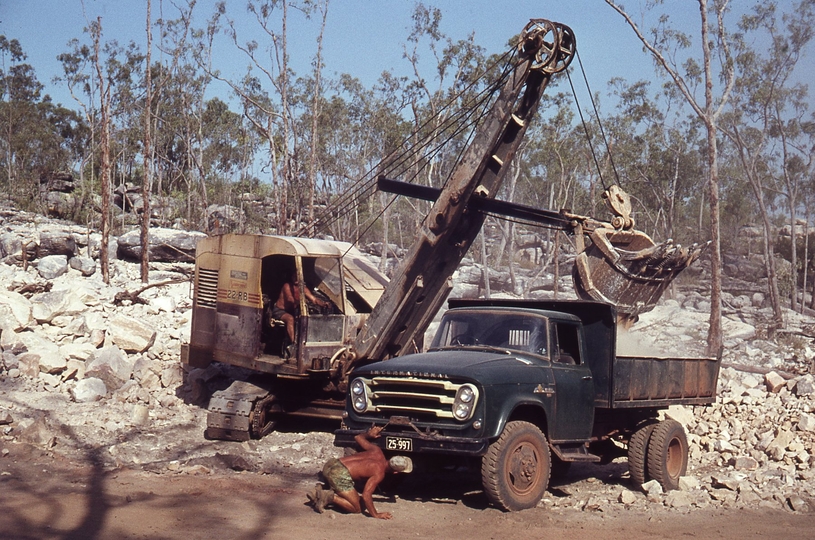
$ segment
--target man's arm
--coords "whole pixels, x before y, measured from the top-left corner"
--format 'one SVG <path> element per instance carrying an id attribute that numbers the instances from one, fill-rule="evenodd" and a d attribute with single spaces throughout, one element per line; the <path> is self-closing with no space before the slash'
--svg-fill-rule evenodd
<path id="1" fill-rule="evenodd" d="M 305 294 L 307 300 L 320 306 L 324 307 L 329 306 L 327 302 L 319 298 L 312 292 L 308 286 L 304 286 L 304 290 Z"/>
<path id="2" fill-rule="evenodd" d="M 384 470 L 376 475 L 369 478 L 366 483 L 362 494 L 362 498 L 369 513 L 372 517 L 380 519 L 391 519 L 393 515 L 387 512 L 378 513 L 374 506 L 372 496 L 373 493 L 384 478 L 385 474 Z"/>
<path id="3" fill-rule="evenodd" d="M 361 447 L 363 451 L 378 447 L 370 442 L 369 439 L 374 439 L 379 437 L 384 426 L 376 426 L 371 428 L 367 432 L 361 433 L 355 436 L 355 442 Z"/>

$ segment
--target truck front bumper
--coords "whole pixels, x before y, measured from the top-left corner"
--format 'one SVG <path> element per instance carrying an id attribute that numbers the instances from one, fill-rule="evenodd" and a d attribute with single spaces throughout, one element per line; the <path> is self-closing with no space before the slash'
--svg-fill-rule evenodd
<path id="1" fill-rule="evenodd" d="M 485 454 L 489 445 L 488 439 L 480 438 L 474 438 L 438 436 L 413 432 L 382 432 L 381 436 L 370 441 L 386 451 L 392 451 L 398 453 L 406 453 L 481 456 Z M 335 436 L 334 445 L 340 447 L 356 447 L 355 436 L 367 430 L 340 429 L 334 432 Z M 410 438 L 410 450 L 405 450 L 403 445 L 393 444 Z M 389 443 L 394 445 L 389 447 Z"/>

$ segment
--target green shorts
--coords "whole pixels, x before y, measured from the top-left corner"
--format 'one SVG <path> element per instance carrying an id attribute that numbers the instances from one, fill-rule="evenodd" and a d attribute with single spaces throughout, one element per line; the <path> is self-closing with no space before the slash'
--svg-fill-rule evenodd
<path id="1" fill-rule="evenodd" d="M 323 475 L 328 482 L 331 488 L 337 493 L 347 492 L 355 489 L 354 483 L 349 471 L 339 459 L 331 458 L 325 465 L 322 471 Z"/>

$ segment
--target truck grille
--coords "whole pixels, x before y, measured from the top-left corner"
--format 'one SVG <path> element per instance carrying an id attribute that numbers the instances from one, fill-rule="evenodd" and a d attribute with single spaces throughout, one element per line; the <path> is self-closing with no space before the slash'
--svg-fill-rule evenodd
<path id="1" fill-rule="evenodd" d="M 218 277 L 218 270 L 212 270 L 199 268 L 198 273 L 198 284 L 197 305 L 200 307 L 216 308 Z"/>
<path id="2" fill-rule="evenodd" d="M 453 405 L 456 394 L 464 383 L 459 384 L 444 380 L 436 380 L 402 377 L 376 377 L 362 379 L 370 391 L 369 398 L 372 406 L 366 414 L 373 412 L 378 413 L 385 417 L 396 415 L 409 417 L 413 419 L 430 421 L 440 419 L 453 419 Z"/>

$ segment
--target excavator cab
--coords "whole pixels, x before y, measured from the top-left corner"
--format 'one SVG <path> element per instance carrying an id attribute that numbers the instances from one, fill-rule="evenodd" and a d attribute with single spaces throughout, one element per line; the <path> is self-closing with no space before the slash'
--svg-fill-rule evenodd
<path id="1" fill-rule="evenodd" d="M 320 240 L 274 236 L 232 234 L 204 239 L 198 244 L 196 256 L 196 273 L 191 337 L 187 363 L 200 368 L 216 361 L 269 373 L 304 376 L 310 371 L 329 370 L 332 356 L 349 342 L 381 296 L 388 280 L 348 243 Z M 284 286 L 289 287 L 288 302 L 280 298 Z M 293 320 L 292 333 L 288 327 L 286 319 Z"/>

